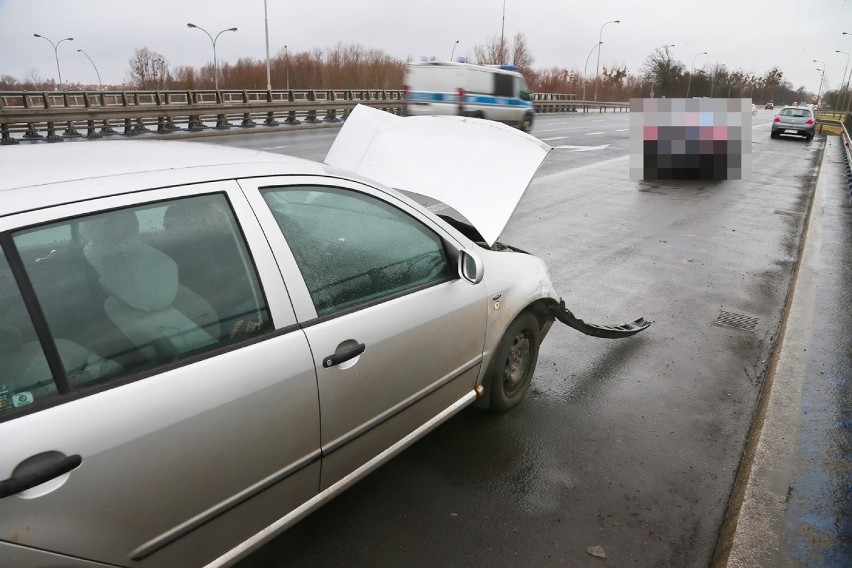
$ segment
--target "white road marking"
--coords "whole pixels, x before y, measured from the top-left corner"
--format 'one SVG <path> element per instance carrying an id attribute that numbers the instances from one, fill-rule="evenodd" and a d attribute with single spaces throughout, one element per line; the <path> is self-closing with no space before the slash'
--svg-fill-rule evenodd
<path id="1" fill-rule="evenodd" d="M 570 138 L 567 136 L 558 136 L 560 137 L 543 138 L 540 140 L 545 141 L 559 140 L 561 139 Z"/>
<path id="2" fill-rule="evenodd" d="M 566 149 L 571 149 L 576 152 L 583 152 L 588 151 L 601 150 L 609 147 L 609 144 L 605 144 L 598 146 L 586 146 L 564 145 L 556 146 L 553 148 Z"/>
<path id="3" fill-rule="evenodd" d="M 602 131 L 600 132 L 595 132 L 585 133 L 584 135 L 588 136 L 593 135 L 597 135 L 604 134 L 606 133 Z"/>
<path id="4" fill-rule="evenodd" d="M 628 154 L 623 156 L 601 161 L 571 169 L 564 170 L 540 177 L 534 178 L 533 183 L 542 183 L 550 180 L 573 176 L 581 172 L 590 170 L 610 167 L 620 162 L 628 162 L 630 155 Z"/>
<path id="5" fill-rule="evenodd" d="M 262 148 L 258 148 L 258 150 L 271 150 L 287 148 L 290 146 L 288 145 L 283 145 L 281 146 L 268 147 Z"/>
<path id="6" fill-rule="evenodd" d="M 624 132 L 630 130 L 628 129 L 616 129 L 615 132 Z"/>

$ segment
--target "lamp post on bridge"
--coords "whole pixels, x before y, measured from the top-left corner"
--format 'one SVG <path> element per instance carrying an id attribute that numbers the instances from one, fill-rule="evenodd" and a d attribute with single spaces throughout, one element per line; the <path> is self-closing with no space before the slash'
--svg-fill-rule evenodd
<path id="1" fill-rule="evenodd" d="M 77 53 L 82 53 L 88 59 L 92 65 L 95 71 L 98 78 L 99 85 L 99 89 L 103 91 L 103 86 L 99 72 L 94 62 L 88 54 L 82 49 L 77 49 Z"/>
<path id="2" fill-rule="evenodd" d="M 583 100 L 586 101 L 586 94 L 587 74 L 587 70 L 588 62 L 592 53 L 597 49 L 602 42 L 600 40 L 590 51 L 587 57 L 586 62 L 584 66 L 583 81 Z"/>
<path id="3" fill-rule="evenodd" d="M 290 89 L 289 76 L 289 63 L 288 46 L 286 45 L 284 46 L 285 54 L 285 62 L 286 84 L 286 88 L 289 92 Z"/>
<path id="4" fill-rule="evenodd" d="M 844 82 L 849 64 L 850 57 L 850 53 L 840 50 L 836 50 L 836 53 L 841 53 L 846 55 L 846 63 L 843 74 L 841 78 L 840 89 L 840 96 L 837 102 L 837 110 L 842 110 L 842 103 L 845 99 L 846 91 L 847 90 L 844 86 Z"/>
<path id="5" fill-rule="evenodd" d="M 821 72 L 821 76 L 816 103 L 817 107 L 821 107 L 821 93 L 824 81 L 825 69 L 826 65 L 824 61 L 815 59 L 814 58 L 813 62 L 818 62 L 822 64 L 822 69 L 817 68 L 817 70 Z"/>
<path id="6" fill-rule="evenodd" d="M 602 41 L 602 33 L 605 26 L 611 23 L 620 23 L 620 20 L 612 20 L 604 23 L 601 27 L 599 35 L 598 50 L 597 62 L 596 67 L 595 87 L 594 94 L 594 100 L 597 101 L 597 89 L 599 72 L 600 56 Z"/>
<path id="7" fill-rule="evenodd" d="M 460 40 L 456 40 L 453 46 L 451 53 L 450 61 L 452 62 L 453 61 L 454 53 L 455 49 L 459 43 Z"/>
<path id="8" fill-rule="evenodd" d="M 54 49 L 56 62 L 59 85 L 57 88 L 57 91 L 60 86 L 64 91 L 64 86 L 62 82 L 61 73 L 59 64 L 58 53 L 58 47 L 62 42 L 67 41 L 72 41 L 75 39 L 72 37 L 64 38 L 55 43 L 53 41 L 46 37 L 36 33 L 33 33 L 34 37 L 39 38 L 45 39 L 51 44 Z"/>
<path id="9" fill-rule="evenodd" d="M 686 94 L 686 98 L 689 98 L 690 88 L 691 90 L 691 84 L 692 78 L 694 74 L 695 62 L 696 58 L 700 55 L 707 55 L 709 52 L 701 52 L 696 54 L 693 58 L 692 66 L 688 83 L 688 86 Z"/>
<path id="10" fill-rule="evenodd" d="M 214 65 L 214 86 L 216 91 L 218 91 L 218 72 L 216 52 L 216 43 L 220 35 L 225 32 L 230 31 L 235 32 L 239 30 L 236 27 L 224 29 L 217 33 L 215 38 L 205 29 L 192 23 L 187 23 L 187 27 L 201 30 L 206 34 L 211 41 L 213 49 Z"/>

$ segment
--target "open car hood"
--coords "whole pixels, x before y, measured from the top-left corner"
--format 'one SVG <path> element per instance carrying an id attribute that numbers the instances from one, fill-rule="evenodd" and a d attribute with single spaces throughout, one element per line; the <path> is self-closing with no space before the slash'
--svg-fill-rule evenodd
<path id="1" fill-rule="evenodd" d="M 453 208 L 467 218 L 490 246 L 496 241 L 551 147 L 532 136 L 500 123 L 478 119 L 453 116 L 429 116 L 401 117 L 359 104 L 350 114 L 337 136 L 325 160 L 328 165 L 352 171 L 396 189 L 414 192 L 437 200 Z"/>

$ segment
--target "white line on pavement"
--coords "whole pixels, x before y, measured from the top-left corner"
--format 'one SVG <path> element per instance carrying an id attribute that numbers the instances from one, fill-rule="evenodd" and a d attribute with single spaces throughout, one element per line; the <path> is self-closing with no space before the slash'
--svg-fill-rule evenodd
<path id="1" fill-rule="evenodd" d="M 569 138 L 568 136 L 560 136 L 558 137 L 543 138 L 540 140 L 545 141 L 549 141 L 558 140 L 562 139 Z"/>
<path id="2" fill-rule="evenodd" d="M 602 131 L 600 132 L 595 132 L 585 133 L 586 136 L 595 135 L 604 134 L 606 133 Z"/>
<path id="3" fill-rule="evenodd" d="M 262 148 L 258 148 L 258 150 L 271 150 L 287 148 L 290 146 L 288 145 L 281 145 L 283 146 L 266 147 Z"/>

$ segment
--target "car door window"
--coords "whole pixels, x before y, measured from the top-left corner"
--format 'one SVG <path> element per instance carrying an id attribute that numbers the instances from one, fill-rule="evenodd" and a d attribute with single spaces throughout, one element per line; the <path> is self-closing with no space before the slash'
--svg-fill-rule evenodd
<path id="1" fill-rule="evenodd" d="M 58 351 L 72 390 L 169 363 L 247 338 L 255 337 L 272 326 L 251 258 L 225 195 L 212 194 L 115 210 L 28 229 L 12 236 Z"/>
<path id="2" fill-rule="evenodd" d="M 376 198 L 354 191 L 336 188 L 308 186 L 265 188 L 262 193 L 289 245 L 302 273 L 318 315 L 323 316 L 354 308 L 447 280 L 452 275 L 442 240 L 432 231 L 404 212 Z"/>
<path id="3" fill-rule="evenodd" d="M 4 253 L 0 252 L 0 421 L 5 412 L 32 404 L 36 399 L 43 400 L 51 398 L 57 394 L 53 378 L 22 297 Z M 59 346 L 67 350 L 69 346 Z"/>

